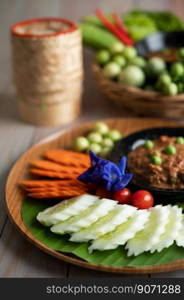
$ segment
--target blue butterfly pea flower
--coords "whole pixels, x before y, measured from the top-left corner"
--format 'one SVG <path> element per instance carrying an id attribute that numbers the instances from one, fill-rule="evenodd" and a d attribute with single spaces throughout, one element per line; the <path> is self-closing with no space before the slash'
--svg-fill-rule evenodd
<path id="1" fill-rule="evenodd" d="M 102 185 L 109 191 L 114 191 L 122 189 L 130 182 L 133 176 L 133 174 L 125 173 L 126 166 L 127 162 L 127 160 L 125 156 L 123 156 L 119 164 L 118 165 L 112 162 L 105 159 L 99 157 L 94 153 L 91 150 L 89 153 L 91 162 L 91 166 L 88 170 L 81 174 L 78 178 L 81 181 L 86 183 L 91 182 L 101 185 Z"/>

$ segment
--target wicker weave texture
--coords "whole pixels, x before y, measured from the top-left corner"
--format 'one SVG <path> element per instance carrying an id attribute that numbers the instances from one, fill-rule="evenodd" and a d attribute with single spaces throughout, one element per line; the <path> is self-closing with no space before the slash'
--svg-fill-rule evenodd
<path id="1" fill-rule="evenodd" d="M 77 29 L 66 34 L 62 34 L 55 36 L 50 36 L 42 38 L 34 36 L 29 38 L 18 36 L 12 34 L 12 51 L 13 73 L 14 80 L 17 92 L 20 114 L 23 119 L 39 125 L 56 125 L 66 123 L 72 121 L 78 116 L 82 91 L 83 73 L 82 47 L 80 30 Z M 43 110 L 43 104 L 46 108 Z M 58 116 L 58 108 L 60 113 Z M 43 118 L 44 122 L 40 119 Z"/>
<path id="2" fill-rule="evenodd" d="M 101 69 L 98 65 L 94 64 L 93 67 L 93 73 L 95 77 L 97 83 L 100 88 L 107 96 L 110 99 L 119 107 L 122 109 L 126 108 L 130 110 L 139 115 L 150 116 L 157 116 L 170 118 L 174 118 L 176 119 L 184 117 L 184 94 L 180 94 L 175 96 L 165 96 L 159 92 L 151 91 L 146 91 L 136 87 L 126 86 L 116 82 L 114 82 L 105 78 L 104 77 L 101 71 Z"/>

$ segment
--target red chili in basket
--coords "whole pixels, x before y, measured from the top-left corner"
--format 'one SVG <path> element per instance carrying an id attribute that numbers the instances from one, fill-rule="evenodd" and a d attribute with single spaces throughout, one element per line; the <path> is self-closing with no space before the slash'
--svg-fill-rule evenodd
<path id="1" fill-rule="evenodd" d="M 128 37 L 127 36 L 127 35 L 114 25 L 107 19 L 101 10 L 97 9 L 96 10 L 96 14 L 97 16 L 101 21 L 104 26 L 115 35 L 124 43 L 127 45 L 131 45 L 133 44 L 133 40 L 132 40 Z"/>
<path id="2" fill-rule="evenodd" d="M 115 13 L 112 14 L 114 21 L 114 22 L 116 26 L 117 27 L 122 31 L 131 39 L 131 38 L 125 25 L 120 17 L 121 16 L 119 16 Z"/>
<path id="3" fill-rule="evenodd" d="M 129 37 L 130 43 L 132 43 L 133 45 L 134 42 L 130 36 L 130 34 L 129 34 L 127 29 L 119 15 L 118 15 L 115 13 L 112 14 L 114 21 L 114 22 L 117 28 L 123 32 L 124 32 L 124 33 L 127 37 L 128 39 Z"/>

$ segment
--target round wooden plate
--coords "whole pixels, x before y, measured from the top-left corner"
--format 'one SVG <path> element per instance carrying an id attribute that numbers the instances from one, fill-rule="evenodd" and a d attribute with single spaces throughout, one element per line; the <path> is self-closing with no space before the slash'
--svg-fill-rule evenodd
<path id="1" fill-rule="evenodd" d="M 86 124 L 84 124 L 76 128 L 58 133 L 51 136 L 38 143 L 25 153 L 22 156 L 15 164 L 8 177 L 5 192 L 5 201 L 9 217 L 24 236 L 35 245 L 49 254 L 67 262 L 87 268 L 102 271 L 117 273 L 130 273 L 134 274 L 143 273 L 148 273 L 167 272 L 184 268 L 184 260 L 178 260 L 174 262 L 166 264 L 142 267 L 111 267 L 103 265 L 92 264 L 81 259 L 68 254 L 64 254 L 53 250 L 49 248 L 36 239 L 32 234 L 25 226 L 21 217 L 21 209 L 22 201 L 24 198 L 24 194 L 18 186 L 18 183 L 23 179 L 29 179 L 28 170 L 28 165 L 32 160 L 39 159 L 46 150 L 53 148 L 70 148 L 75 137 L 86 133 L 96 122 L 91 122 Z M 148 128 L 166 126 L 180 126 L 175 123 L 158 119 L 132 118 L 126 118 L 122 119 L 109 119 L 104 121 L 112 128 L 116 128 L 126 135 L 133 132 L 143 129 Z"/>

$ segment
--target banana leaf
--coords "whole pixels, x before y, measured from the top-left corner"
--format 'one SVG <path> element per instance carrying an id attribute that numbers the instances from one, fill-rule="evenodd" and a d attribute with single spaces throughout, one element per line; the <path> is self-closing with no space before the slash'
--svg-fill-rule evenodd
<path id="1" fill-rule="evenodd" d="M 141 266 L 143 267 L 160 264 L 164 264 L 175 261 L 179 259 L 184 259 L 184 248 L 178 247 L 175 243 L 170 247 L 163 250 L 160 253 L 156 252 L 152 254 L 148 252 L 143 253 L 135 257 L 135 256 L 128 257 L 126 251 L 123 246 L 119 246 L 117 249 L 113 250 L 99 251 L 95 251 L 91 254 L 88 253 L 88 243 L 78 243 L 70 242 L 68 234 L 63 236 L 52 233 L 49 228 L 42 226 L 36 219 L 37 214 L 41 211 L 48 207 L 53 205 L 53 202 L 39 202 L 39 201 L 27 198 L 23 201 L 22 210 L 22 218 L 25 225 L 34 236 L 38 240 L 50 248 L 57 251 L 65 253 L 70 253 L 88 262 L 96 264 L 100 264 L 108 266 L 117 267 L 126 267 L 124 266 L 135 267 Z"/>

